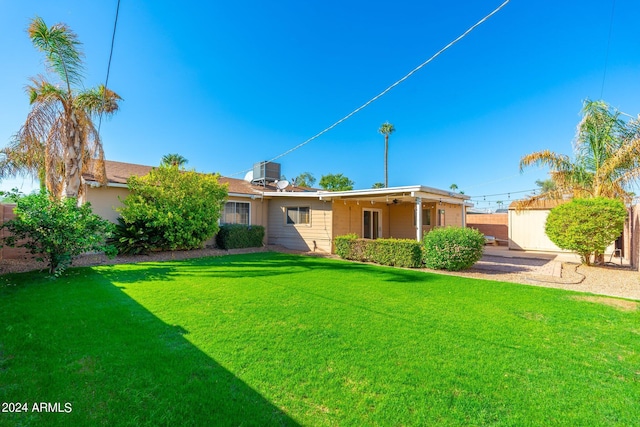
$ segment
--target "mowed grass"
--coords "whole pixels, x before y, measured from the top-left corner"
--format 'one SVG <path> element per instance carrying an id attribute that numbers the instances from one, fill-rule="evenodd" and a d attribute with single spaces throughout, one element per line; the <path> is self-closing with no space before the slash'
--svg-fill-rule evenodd
<path id="1" fill-rule="evenodd" d="M 28 403 L 28 413 L 0 413 L 0 425 L 106 425 L 297 425 L 320 426 L 461 425 L 550 426 L 638 425 L 640 418 L 640 313 L 580 299 L 580 294 L 551 289 L 434 274 L 277 253 L 262 253 L 173 262 L 71 269 L 62 279 L 51 280 L 38 273 L 0 276 L 0 402 Z M 42 402 L 72 404 L 71 413 L 33 413 L 32 404 Z"/>

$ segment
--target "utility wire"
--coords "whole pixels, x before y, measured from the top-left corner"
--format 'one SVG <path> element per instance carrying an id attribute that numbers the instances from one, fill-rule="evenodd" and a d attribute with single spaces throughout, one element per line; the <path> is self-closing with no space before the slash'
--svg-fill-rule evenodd
<path id="1" fill-rule="evenodd" d="M 470 33 L 476 28 L 482 24 L 498 12 L 508 4 L 511 0 L 506 0 L 500 6 L 469 28 L 463 33 L 437 52 L 427 60 L 412 70 L 407 74 L 362 105 L 320 132 L 303 142 L 283 153 L 272 158 L 267 162 L 272 162 L 289 154 L 304 146 L 337 126 L 365 108 L 383 96 L 395 87 L 407 79 L 422 68 L 431 62 Z M 229 175 L 236 176 L 250 171 L 253 169 L 248 169 Z"/>
<path id="2" fill-rule="evenodd" d="M 108 62 L 106 77 L 104 87 L 105 85 L 105 90 L 108 86 L 108 84 L 112 59 L 114 47 L 115 38 L 118 19 L 120 3 L 120 0 L 118 0 L 117 5 L 112 36 L 110 51 Z M 100 135 L 100 131 L 103 113 L 102 115 L 102 111 L 99 116 L 98 135 Z"/>

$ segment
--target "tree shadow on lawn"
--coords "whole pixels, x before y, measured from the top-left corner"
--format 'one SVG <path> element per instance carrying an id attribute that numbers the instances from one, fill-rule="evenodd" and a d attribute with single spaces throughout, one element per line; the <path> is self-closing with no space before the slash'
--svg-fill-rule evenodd
<path id="1" fill-rule="evenodd" d="M 101 273 L 90 273 L 91 282 L 78 279 L 46 283 L 38 287 L 45 297 L 29 303 L 30 312 L 8 315 L 9 322 L 20 321 L 34 331 L 31 339 L 37 348 L 17 343 L 11 351 L 14 357 L 15 372 L 11 373 L 11 366 L 6 367 L 0 386 L 0 400 L 8 402 L 38 401 L 72 402 L 72 413 L 42 413 L 2 414 L 5 421 L 21 425 L 276 425 L 298 426 L 297 422 L 185 338 L 190 333 L 181 326 L 165 323 L 126 294 Z"/>
<path id="2" fill-rule="evenodd" d="M 370 272 L 376 275 L 379 280 L 401 283 L 412 283 L 429 280 L 429 275 L 416 276 L 416 271 L 338 260 L 328 259 L 302 255 L 285 254 L 273 252 L 262 252 L 258 253 L 208 257 L 175 261 L 153 262 L 144 262 L 136 264 L 129 264 L 115 268 L 111 266 L 97 266 L 97 271 L 106 278 L 120 284 L 131 283 L 140 283 L 144 281 L 169 281 L 190 276 L 201 279 L 220 278 L 239 278 L 272 277 L 313 272 L 320 275 L 327 271 L 334 272 L 338 271 L 353 272 Z"/>

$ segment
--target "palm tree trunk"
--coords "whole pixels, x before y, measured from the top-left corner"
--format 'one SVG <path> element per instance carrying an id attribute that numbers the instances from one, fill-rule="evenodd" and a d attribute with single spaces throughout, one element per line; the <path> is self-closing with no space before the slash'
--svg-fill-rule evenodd
<path id="1" fill-rule="evenodd" d="M 65 197 L 70 198 L 70 197 L 77 198 L 80 189 L 81 177 L 81 132 L 75 112 L 71 112 L 68 124 L 67 142 L 64 156 L 65 170 L 64 193 Z"/>
<path id="2" fill-rule="evenodd" d="M 388 134 L 385 134 L 385 143 L 384 164 L 385 184 L 385 188 L 388 188 Z"/>

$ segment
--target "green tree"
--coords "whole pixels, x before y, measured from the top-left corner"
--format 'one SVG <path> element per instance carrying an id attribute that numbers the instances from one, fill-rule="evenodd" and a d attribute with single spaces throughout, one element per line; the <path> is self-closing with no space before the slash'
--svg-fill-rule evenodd
<path id="1" fill-rule="evenodd" d="M 535 183 L 538 188 L 540 193 L 543 194 L 547 194 L 552 193 L 557 189 L 556 186 L 555 182 L 551 179 L 548 179 L 544 180 L 536 180 Z"/>
<path id="2" fill-rule="evenodd" d="M 182 168 L 188 163 L 187 159 L 181 155 L 176 153 L 171 154 L 167 154 L 162 157 L 161 166 L 168 166 Z"/>
<path id="3" fill-rule="evenodd" d="M 322 176 L 319 183 L 320 187 L 326 190 L 333 191 L 345 191 L 352 190 L 355 183 L 347 177 L 340 173 L 341 174 L 328 174 Z"/>
<path id="4" fill-rule="evenodd" d="M 304 172 L 295 177 L 294 179 L 295 185 L 301 187 L 311 187 L 315 184 L 316 180 L 312 173 L 308 172 Z"/>
<path id="5" fill-rule="evenodd" d="M 458 190 L 458 188 L 457 184 L 453 183 L 454 184 L 451 184 L 449 188 L 453 191 L 456 192 L 454 191 Z"/>
<path id="6" fill-rule="evenodd" d="M 109 256 L 115 256 L 116 251 L 114 247 L 106 243 L 113 230 L 113 224 L 92 213 L 89 202 L 79 206 L 74 198 L 58 199 L 52 199 L 45 191 L 41 193 L 15 198 L 16 206 L 15 211 L 16 217 L 3 225 L 11 234 L 3 238 L 4 244 L 14 247 L 24 247 L 40 261 L 46 261 L 49 267 L 49 272 L 58 276 L 70 265 L 74 257 L 85 252 L 104 252 Z"/>
<path id="7" fill-rule="evenodd" d="M 576 199 L 551 209 L 545 225 L 545 231 L 550 240 L 561 248 L 575 252 L 580 255 L 582 263 L 590 265 L 592 254 L 595 260 L 601 259 L 606 247 L 621 235 L 627 214 L 625 206 L 620 200 L 598 197 L 589 199 Z"/>
<path id="8" fill-rule="evenodd" d="M 52 82 L 43 76 L 33 77 L 27 88 L 32 109 L 25 122 L 9 146 L 3 149 L 0 164 L 0 177 L 15 176 L 19 174 L 30 175 L 40 180 L 41 185 L 47 188 L 53 198 L 67 197 L 76 198 L 82 193 L 81 174 L 89 172 L 100 182 L 106 182 L 103 146 L 93 120 L 102 114 L 111 115 L 118 110 L 119 95 L 102 85 L 88 89 L 84 88 L 82 82 L 83 69 L 82 54 L 77 35 L 64 24 L 56 24 L 49 28 L 41 18 L 35 17 L 28 27 L 28 34 L 34 46 L 44 54 L 48 70 L 60 81 Z"/>
<path id="9" fill-rule="evenodd" d="M 192 249 L 201 247 L 204 242 L 216 234 L 219 228 L 218 221 L 227 196 L 227 185 L 218 183 L 219 174 L 203 174 L 192 171 L 186 171 L 173 167 L 162 166 L 141 177 L 133 176 L 127 181 L 130 193 L 123 201 L 124 206 L 118 209 L 125 226 L 140 227 L 142 237 L 151 236 L 157 249 Z M 129 235 L 136 230 L 127 230 Z"/>
<path id="10" fill-rule="evenodd" d="M 380 127 L 378 131 L 384 135 L 385 146 L 384 153 L 384 172 L 385 178 L 384 185 L 386 189 L 388 186 L 388 145 L 389 135 L 395 131 L 394 125 L 388 122 L 384 122 Z"/>
<path id="11" fill-rule="evenodd" d="M 579 124 L 574 145 L 575 149 L 573 161 L 569 156 L 545 150 L 525 155 L 520 162 L 520 169 L 533 165 L 550 167 L 551 179 L 556 185 L 539 194 L 532 197 L 520 204 L 522 208 L 538 199 L 561 199 L 568 195 L 581 198 L 598 197 L 615 198 L 630 202 L 629 191 L 637 181 L 640 171 L 640 122 L 636 120 L 624 121 L 619 112 L 602 101 L 592 101 L 586 100 L 583 107 L 583 118 Z"/>
<path id="12" fill-rule="evenodd" d="M 377 182 L 372 185 L 373 190 L 374 189 L 382 188 L 386 188 L 385 187 L 384 183 L 378 182 Z"/>

